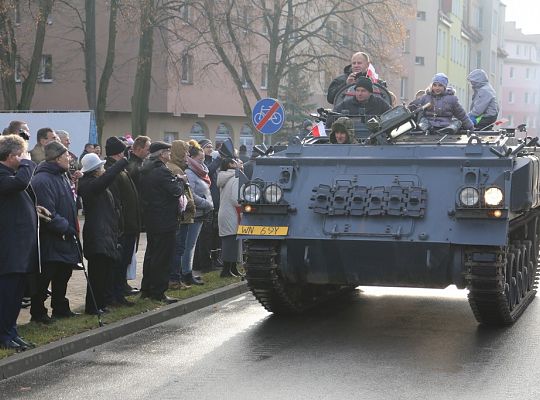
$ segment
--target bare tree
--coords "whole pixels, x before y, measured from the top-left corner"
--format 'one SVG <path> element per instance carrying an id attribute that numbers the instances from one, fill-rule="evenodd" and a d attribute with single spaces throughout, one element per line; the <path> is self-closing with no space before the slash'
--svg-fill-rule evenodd
<path id="1" fill-rule="evenodd" d="M 46 32 L 47 21 L 53 6 L 55 0 L 39 0 L 35 20 L 36 27 L 33 51 L 30 60 L 26 76 L 19 76 L 22 81 L 21 97 L 17 101 L 16 82 L 17 66 L 16 61 L 19 56 L 17 52 L 17 46 L 12 17 L 16 8 L 16 3 L 11 0 L 6 0 L 1 2 L 0 7 L 0 67 L 2 67 L 2 74 L 1 78 L 5 107 L 11 109 L 26 110 L 30 109 L 35 88 L 42 65 L 43 46 Z"/>
<path id="2" fill-rule="evenodd" d="M 84 36 L 85 81 L 85 85 L 88 104 L 89 108 L 95 111 L 96 107 L 96 6 L 94 0 L 85 0 L 85 13 Z"/>
<path id="3" fill-rule="evenodd" d="M 396 49 L 406 31 L 400 21 L 400 12 L 406 2 L 402 0 L 225 0 L 220 1 L 206 0 L 194 0 L 189 3 L 197 12 L 200 17 L 192 19 L 190 24 L 191 34 L 186 34 L 186 28 L 177 30 L 182 33 L 176 39 L 187 42 L 186 46 L 197 47 L 192 43 L 195 39 L 199 46 L 207 46 L 214 52 L 218 60 L 227 70 L 238 92 L 246 116 L 251 117 L 251 97 L 259 100 L 262 96 L 259 86 L 254 83 L 261 73 L 261 64 L 265 63 L 267 76 L 265 96 L 278 98 L 282 87 L 292 69 L 300 69 L 318 79 L 321 74 L 337 61 L 349 60 L 352 53 L 362 49 L 367 51 L 380 60 L 389 58 L 389 52 Z"/>

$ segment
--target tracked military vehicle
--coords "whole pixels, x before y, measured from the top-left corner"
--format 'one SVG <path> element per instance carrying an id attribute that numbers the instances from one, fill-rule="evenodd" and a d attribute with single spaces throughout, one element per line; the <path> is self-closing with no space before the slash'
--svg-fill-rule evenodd
<path id="1" fill-rule="evenodd" d="M 397 107 L 384 115 L 368 137 L 359 138 L 360 144 L 324 144 L 320 139 L 310 142 L 292 141 L 284 151 L 257 159 L 252 180 L 241 182 L 240 196 L 243 216 L 237 233 L 245 239 L 246 279 L 253 294 L 266 309 L 277 314 L 301 313 L 332 297 L 361 285 L 430 288 L 444 288 L 450 285 L 469 289 L 468 298 L 476 319 L 483 324 L 510 325 L 517 319 L 535 296 L 538 265 L 540 222 L 540 149 L 536 148 L 537 138 L 517 138 L 513 129 L 484 132 L 428 133 L 417 130 L 414 113 L 403 107 Z"/>

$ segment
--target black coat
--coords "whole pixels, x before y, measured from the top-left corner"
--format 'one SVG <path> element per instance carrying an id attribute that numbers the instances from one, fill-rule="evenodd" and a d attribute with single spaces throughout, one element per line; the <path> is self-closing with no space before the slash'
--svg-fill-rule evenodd
<path id="1" fill-rule="evenodd" d="M 126 159 L 122 159 L 106 170 L 104 174 L 99 177 L 95 177 L 92 173 L 86 174 L 79 180 L 78 191 L 83 200 L 85 215 L 85 221 L 83 229 L 83 236 L 84 254 L 86 258 L 90 258 L 96 255 L 103 255 L 113 259 L 119 259 L 120 255 L 120 250 L 118 244 L 118 239 L 121 234 L 120 223 L 120 210 L 111 192 L 108 188 L 113 182 L 118 174 L 126 167 L 128 163 Z"/>
<path id="2" fill-rule="evenodd" d="M 0 162 L 0 275 L 15 273 L 23 273 L 36 272 L 38 268 L 38 250 L 37 246 L 38 230 L 38 222 L 34 199 L 28 190 L 31 177 L 36 165 L 31 160 L 22 160 L 19 169 L 15 171 Z"/>
<path id="3" fill-rule="evenodd" d="M 334 111 L 339 112 L 343 112 L 343 110 L 348 110 L 348 115 L 369 115 L 367 116 L 376 115 L 380 115 L 387 111 L 391 108 L 389 104 L 381 98 L 374 95 L 371 95 L 367 101 L 361 102 L 358 101 L 355 96 L 350 97 L 339 104 L 334 108 Z"/>
<path id="4" fill-rule="evenodd" d="M 132 153 L 130 153 L 128 165 L 126 169 L 128 173 L 133 181 L 140 195 L 140 170 L 142 167 L 144 160 Z"/>
<path id="5" fill-rule="evenodd" d="M 154 233 L 162 233 L 174 231 L 178 228 L 179 214 L 179 198 L 184 192 L 182 181 L 170 171 L 162 161 L 158 159 L 147 159 L 143 165 L 140 177 L 140 195 L 143 212 L 143 219 L 147 232 Z"/>
<path id="6" fill-rule="evenodd" d="M 109 188 L 117 203 L 121 207 L 122 229 L 124 234 L 137 235 L 141 232 L 141 214 L 138 191 L 133 181 L 129 175 L 125 170 L 122 170 L 116 177 L 113 183 Z M 110 157 L 107 157 L 105 165 L 105 169 L 108 169 L 116 163 L 116 160 Z"/>
<path id="7" fill-rule="evenodd" d="M 65 171 L 57 163 L 45 161 L 39 164 L 31 181 L 36 198 L 37 204 L 43 206 L 51 212 L 52 218 L 50 222 L 40 223 L 40 250 L 42 263 L 53 262 L 60 262 L 70 264 L 76 264 L 81 261 L 79 255 L 78 245 L 74 237 L 77 232 L 78 226 L 77 214 L 75 197 Z"/>

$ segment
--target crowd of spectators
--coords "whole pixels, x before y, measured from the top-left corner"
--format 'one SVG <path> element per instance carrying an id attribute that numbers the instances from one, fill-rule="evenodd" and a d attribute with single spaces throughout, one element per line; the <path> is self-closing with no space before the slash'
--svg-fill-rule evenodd
<path id="1" fill-rule="evenodd" d="M 194 141 L 152 142 L 149 137 L 110 137 L 105 144 L 105 160 L 101 157 L 99 145 L 88 143 L 79 158 L 69 150 L 71 142 L 68 132 L 45 127 L 37 130 L 35 147 L 28 152 L 29 128 L 24 121 L 12 121 L 0 137 L 0 231 L 2 246 L 0 250 L 0 347 L 20 351 L 34 346 L 18 335 L 16 323 L 24 298 L 31 297 L 31 322 L 51 325 L 56 319 L 77 316 L 77 311 L 71 309 L 66 293 L 72 271 L 88 267 L 88 281 L 84 313 L 98 315 L 108 312 L 110 307 L 133 306 L 126 296 L 140 292 L 128 284 L 128 279 L 134 279 L 133 266 L 141 232 L 146 232 L 147 244 L 144 259 L 140 296 L 170 304 L 178 300 L 164 294 L 169 289 L 185 289 L 192 285 L 204 285 L 203 277 L 194 275 L 193 268 L 205 272 L 223 268 L 220 276 L 241 276 L 238 265 L 242 260 L 241 241 L 235 238 L 240 216 L 237 200 L 238 186 L 235 170 L 242 167 L 242 160 L 234 155 L 221 155 L 209 140 Z M 51 296 L 51 313 L 45 306 L 45 299 Z M 245 149 L 241 148 L 241 156 L 245 159 Z"/>

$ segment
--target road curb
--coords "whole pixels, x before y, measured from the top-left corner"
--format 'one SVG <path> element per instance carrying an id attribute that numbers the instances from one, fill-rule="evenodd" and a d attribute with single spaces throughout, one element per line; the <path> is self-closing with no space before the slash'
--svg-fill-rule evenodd
<path id="1" fill-rule="evenodd" d="M 47 344 L 6 358 L 0 361 L 0 379 L 3 380 L 68 356 L 108 342 L 163 322 L 176 317 L 181 316 L 246 292 L 248 291 L 247 282 L 240 282 L 174 303 L 155 310 L 114 322 L 104 327 L 98 328 Z"/>

